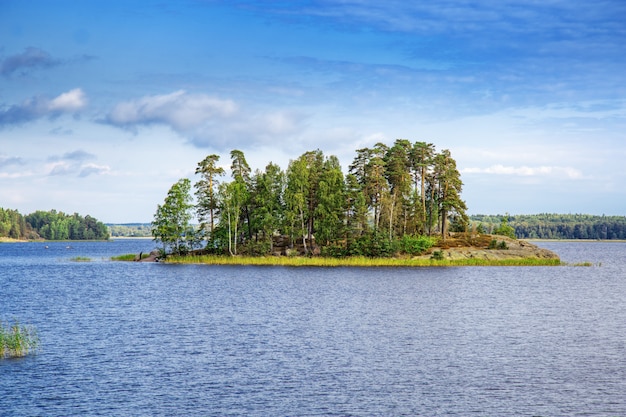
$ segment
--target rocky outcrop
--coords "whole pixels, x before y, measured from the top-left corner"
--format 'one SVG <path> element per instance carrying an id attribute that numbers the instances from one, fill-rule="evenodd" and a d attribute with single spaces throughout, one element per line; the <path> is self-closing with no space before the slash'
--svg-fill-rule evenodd
<path id="1" fill-rule="evenodd" d="M 158 262 L 159 258 L 160 252 L 158 249 L 154 249 L 149 253 L 148 257 L 143 257 L 141 252 L 135 259 L 136 262 Z"/>
<path id="2" fill-rule="evenodd" d="M 424 257 L 431 257 L 434 251 L 441 251 L 443 258 L 453 260 L 474 258 L 492 260 L 517 259 L 531 258 L 542 259 L 559 259 L 558 255 L 547 249 L 541 248 L 533 244 L 523 240 L 512 239 L 504 236 L 492 235 L 477 235 L 473 236 L 461 235 L 453 235 L 432 249 Z"/>

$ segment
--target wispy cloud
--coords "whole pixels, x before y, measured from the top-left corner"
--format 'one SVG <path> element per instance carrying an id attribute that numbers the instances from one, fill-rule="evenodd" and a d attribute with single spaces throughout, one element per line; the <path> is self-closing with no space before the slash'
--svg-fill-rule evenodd
<path id="1" fill-rule="evenodd" d="M 85 93 L 80 88 L 76 88 L 51 99 L 44 97 L 33 97 L 20 104 L 0 108 L 0 127 L 7 125 L 17 125 L 43 117 L 55 117 L 65 113 L 75 113 L 81 110 L 87 105 L 87 101 Z"/>
<path id="2" fill-rule="evenodd" d="M 23 76 L 27 75 L 34 70 L 39 69 L 47 69 L 56 67 L 61 65 L 85 62 L 90 61 L 97 58 L 95 56 L 86 54 L 80 54 L 70 58 L 66 58 L 62 59 L 53 57 L 50 53 L 40 48 L 34 47 L 28 47 L 21 53 L 10 55 L 4 58 L 0 58 L 0 75 L 8 78 L 16 75 Z"/>
<path id="3" fill-rule="evenodd" d="M 53 155 L 48 158 L 49 163 L 47 167 L 48 176 L 56 176 L 73 175 L 82 178 L 92 175 L 99 175 L 111 173 L 111 168 L 107 165 L 101 165 L 90 162 L 85 162 L 97 159 L 95 155 L 80 149 L 69 152 L 60 155 Z"/>
<path id="4" fill-rule="evenodd" d="M 146 96 L 135 100 L 123 102 L 116 105 L 106 118 L 107 122 L 115 126 L 129 128 L 134 128 L 141 125 L 160 124 L 168 125 L 179 131 L 183 131 L 195 128 L 216 119 L 226 118 L 237 112 L 237 105 L 231 100 L 226 100 L 202 94 L 190 94 L 183 90 L 179 90 L 169 94 Z"/>
<path id="5" fill-rule="evenodd" d="M 33 47 L 28 47 L 22 53 L 9 56 L 2 60 L 0 60 L 0 74 L 6 77 L 10 76 L 16 73 L 23 74 L 35 68 L 47 68 L 59 65 L 61 61 L 52 57 L 49 53 L 39 48 Z"/>
<path id="6" fill-rule="evenodd" d="M 444 93 L 453 91 L 450 73 L 457 78 L 470 80 L 472 90 L 489 92 L 490 97 L 483 97 L 484 101 L 500 105 L 511 97 L 531 103 L 543 102 L 547 99 L 556 100 L 588 99 L 600 95 L 607 97 L 623 97 L 626 90 L 614 86 L 623 84 L 623 77 L 615 75 L 626 72 L 626 57 L 623 53 L 623 46 L 626 42 L 626 4 L 619 0 L 602 0 L 585 4 L 555 0 L 540 2 L 520 2 L 516 0 L 473 2 L 453 0 L 422 2 L 359 0 L 298 0 L 269 6 L 253 1 L 238 1 L 239 5 L 290 24 L 308 25 L 311 20 L 344 34 L 374 31 L 388 34 L 388 47 L 402 53 L 406 58 L 407 67 L 378 65 L 377 71 L 384 70 L 385 76 L 395 78 L 404 89 L 420 84 L 420 92 L 434 84 Z M 319 71 L 342 71 L 363 76 L 364 64 L 323 65 L 319 62 L 315 69 Z M 417 74 L 412 68 L 442 70 L 436 74 Z M 459 97 L 467 97 L 467 91 L 462 91 Z M 400 78 L 409 75 L 404 84 Z"/>
<path id="7" fill-rule="evenodd" d="M 92 175 L 101 175 L 110 173 L 111 169 L 108 165 L 100 165 L 89 163 L 82 166 L 78 176 L 82 178 Z"/>
<path id="8" fill-rule="evenodd" d="M 48 158 L 49 161 L 77 161 L 79 162 L 87 160 L 95 159 L 96 156 L 81 149 L 74 151 L 65 153 L 62 155 L 53 155 Z"/>
<path id="9" fill-rule="evenodd" d="M 11 166 L 20 165 L 24 165 L 25 161 L 20 157 L 10 156 L 0 154 L 0 168 Z"/>
<path id="10" fill-rule="evenodd" d="M 103 121 L 108 124 L 136 132 L 140 126 L 159 125 L 167 126 L 198 147 L 211 147 L 215 149 L 221 149 L 245 144 L 253 146 L 259 143 L 296 132 L 303 128 L 303 123 L 307 116 L 297 110 L 269 109 L 255 111 L 250 109 L 242 110 L 239 104 L 230 99 L 225 99 L 199 93 L 194 94 L 180 90 L 169 94 L 147 96 L 117 104 Z"/>
<path id="11" fill-rule="evenodd" d="M 570 179 L 579 179 L 583 178 L 583 174 L 580 170 L 571 167 L 553 166 L 506 166 L 499 164 L 484 168 L 467 168 L 459 170 L 464 174 L 482 174 L 503 175 L 529 177 L 558 177 Z"/>

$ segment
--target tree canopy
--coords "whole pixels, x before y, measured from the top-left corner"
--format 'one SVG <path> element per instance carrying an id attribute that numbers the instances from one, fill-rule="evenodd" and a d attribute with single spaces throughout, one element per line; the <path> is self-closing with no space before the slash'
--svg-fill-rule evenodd
<path id="1" fill-rule="evenodd" d="M 520 215 L 473 215 L 469 217 L 473 228 L 488 233 L 507 235 L 511 233 L 516 237 L 522 239 L 592 239 L 607 240 L 626 239 L 626 216 L 614 216 L 579 214 L 556 214 L 542 213 L 544 214 Z M 507 230 L 501 230 L 502 224 L 507 225 Z"/>
<path id="2" fill-rule="evenodd" d="M 201 178 L 195 184 L 196 210 L 202 236 L 206 244 L 205 250 L 217 253 L 240 254 L 267 254 L 272 252 L 276 236 L 286 237 L 293 245 L 300 245 L 305 254 L 385 256 L 417 247 L 410 239 L 436 233 L 444 239 L 449 229 L 464 229 L 468 225 L 465 202 L 461 198 L 462 184 L 459 172 L 449 150 L 437 152 L 432 144 L 399 139 L 390 146 L 379 142 L 371 148 L 358 149 L 353 162 L 345 174 L 336 155 L 326 155 L 319 149 L 306 152 L 290 162 L 285 171 L 271 161 L 263 170 L 252 171 L 242 150 L 230 151 L 231 162 L 230 167 L 231 181 L 217 180 L 226 172 L 219 164 L 219 155 L 210 155 L 198 163 L 196 172 Z M 168 235 L 179 233 L 167 223 L 177 223 L 178 219 L 169 220 L 164 210 L 170 205 L 166 203 L 158 207 L 153 224 L 154 236 L 161 241 Z M 180 251 L 182 245 L 191 250 L 192 243 L 177 240 L 173 247 Z M 179 180 L 177 192 L 188 192 L 183 201 L 191 201 L 191 191 L 182 188 Z M 188 212 L 188 204 L 176 203 L 177 212 Z"/>
<path id="3" fill-rule="evenodd" d="M 88 215 L 84 217 L 76 213 L 70 215 L 55 210 L 45 211 L 40 210 L 24 216 L 16 210 L 0 208 L 0 237 L 6 237 L 14 239 L 37 239 L 41 238 L 49 240 L 105 240 L 109 238 L 109 232 L 106 225 L 94 218 Z"/>

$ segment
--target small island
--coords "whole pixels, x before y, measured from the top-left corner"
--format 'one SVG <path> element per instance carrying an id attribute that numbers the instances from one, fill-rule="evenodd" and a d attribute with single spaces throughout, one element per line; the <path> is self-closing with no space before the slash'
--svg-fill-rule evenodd
<path id="1" fill-rule="evenodd" d="M 195 172 L 200 177 L 193 187 L 190 179 L 184 177 L 172 185 L 163 203 L 158 206 L 151 227 L 152 236 L 161 247 L 146 258 L 141 254 L 127 258 L 138 261 L 160 260 L 183 263 L 337 266 L 335 265 L 391 266 L 450 265 L 554 265 L 560 263 L 558 255 L 524 241 L 517 241 L 513 230 L 504 218 L 499 227 L 487 234 L 471 223 L 461 196 L 463 184 L 449 149 L 437 153 L 434 144 L 397 139 L 391 146 L 379 142 L 372 148 L 359 148 L 345 175 L 337 157 L 327 156 L 320 150 L 306 152 L 290 162 L 286 172 L 270 161 L 263 172 L 258 169 L 253 172 L 240 149 L 231 151 L 230 182 L 220 180 L 227 170 L 219 164 L 219 155 L 209 155 L 198 163 Z M 191 222 L 195 214 L 198 223 Z"/>
<path id="2" fill-rule="evenodd" d="M 239 255 L 235 256 L 213 255 L 204 250 L 195 250 L 183 255 L 170 255 L 165 258 L 160 258 L 154 253 L 140 260 L 143 262 L 163 260 L 169 263 L 230 265 L 314 266 L 327 267 L 349 266 L 358 267 L 364 266 L 373 267 L 377 266 L 396 267 L 445 266 L 552 266 L 561 265 L 560 258 L 554 252 L 537 246 L 526 241 L 513 239 L 505 236 L 489 235 L 470 236 L 455 234 L 445 241 L 414 255 L 398 254 L 388 257 L 374 257 L 354 256 L 344 257 L 304 256 L 301 252 L 287 256 L 276 254 L 268 256 L 249 256 Z M 140 261 L 136 255 L 133 260 Z"/>

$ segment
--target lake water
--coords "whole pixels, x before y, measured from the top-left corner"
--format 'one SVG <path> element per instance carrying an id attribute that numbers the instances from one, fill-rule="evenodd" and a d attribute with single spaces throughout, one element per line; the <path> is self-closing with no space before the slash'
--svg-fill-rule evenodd
<path id="1" fill-rule="evenodd" d="M 39 243 L 0 244 L 0 319 L 35 325 L 43 345 L 38 354 L 18 359 L 0 359 L 0 416 L 427 416 L 626 416 L 626 243 L 579 242 L 538 242 L 542 246 L 556 251 L 566 262 L 593 261 L 593 267 L 341 268 L 239 267 L 110 262 L 111 255 L 152 250 L 154 243 L 146 239 L 105 242 Z M 90 257 L 92 262 L 71 261 L 76 256 Z"/>

